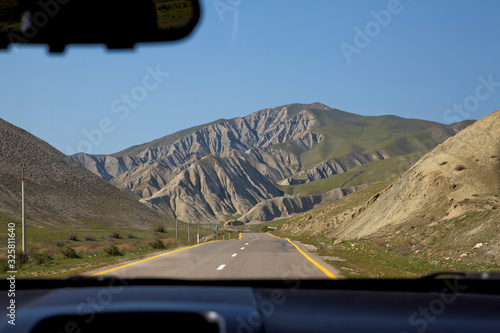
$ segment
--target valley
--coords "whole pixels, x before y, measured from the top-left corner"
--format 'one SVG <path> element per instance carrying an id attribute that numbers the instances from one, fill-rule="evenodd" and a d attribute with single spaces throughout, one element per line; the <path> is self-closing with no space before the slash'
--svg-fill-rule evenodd
<path id="1" fill-rule="evenodd" d="M 200 242 L 238 237 L 240 233 L 269 231 L 267 227 L 278 227 L 271 233 L 297 241 L 347 277 L 412 277 L 436 270 L 499 270 L 500 172 L 500 138 L 496 129 L 500 127 L 500 112 L 495 112 L 477 122 L 469 121 L 449 125 L 392 116 L 366 117 L 334 109 L 319 103 L 293 104 L 258 111 L 239 118 L 220 120 L 188 129 L 105 156 L 80 153 L 67 157 L 25 131 L 5 122 L 0 122 L 0 181 L 0 224 L 14 223 L 20 228 L 19 210 L 20 194 L 19 181 L 14 178 L 23 162 L 30 177 L 27 181 L 27 224 L 30 230 L 28 242 L 31 253 L 21 255 L 26 276 L 64 276 L 81 273 L 106 265 L 148 257 L 155 253 L 197 244 L 196 235 L 200 229 Z"/>
<path id="2" fill-rule="evenodd" d="M 200 219 L 211 222 L 223 222 L 226 216 L 245 215 L 258 204 L 284 196 L 322 195 L 318 198 L 292 199 L 318 203 L 328 199 L 326 193 L 333 190 L 351 193 L 359 188 L 388 178 L 407 170 L 419 157 L 473 122 L 469 121 L 450 125 L 393 116 L 367 117 L 333 109 L 320 103 L 307 104 L 292 104 L 270 109 L 261 110 L 244 117 L 218 120 L 212 123 L 195 127 L 107 156 L 94 156 L 80 153 L 72 156 L 75 161 L 118 187 L 139 197 L 143 203 L 156 210 L 187 222 L 195 223 Z M 258 221 L 268 221 L 285 216 L 277 213 L 269 214 L 260 212 Z M 315 205 L 304 205 L 309 209 Z M 247 217 L 244 224 L 252 220 Z M 249 190 L 241 192 L 243 187 Z"/>

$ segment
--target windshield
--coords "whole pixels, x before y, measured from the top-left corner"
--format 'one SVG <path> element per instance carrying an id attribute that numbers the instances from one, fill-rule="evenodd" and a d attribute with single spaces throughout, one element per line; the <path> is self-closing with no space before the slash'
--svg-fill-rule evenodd
<path id="1" fill-rule="evenodd" d="M 109 51 L 101 46 L 69 46 L 62 55 L 48 54 L 45 47 L 16 44 L 0 54 L 0 276 L 16 274 L 18 278 L 58 278 L 76 275 L 194 279 L 266 279 L 411 278 L 438 271 L 500 271 L 500 112 L 500 68 L 498 64 L 500 28 L 498 1 L 282 1 L 202 0 L 200 21 L 191 36 L 180 42 L 161 44 L 141 44 L 133 51 Z M 183 18 L 184 1 L 155 1 L 174 20 Z M 7 31 L 12 21 L 6 0 L 0 7 L 0 30 Z"/>

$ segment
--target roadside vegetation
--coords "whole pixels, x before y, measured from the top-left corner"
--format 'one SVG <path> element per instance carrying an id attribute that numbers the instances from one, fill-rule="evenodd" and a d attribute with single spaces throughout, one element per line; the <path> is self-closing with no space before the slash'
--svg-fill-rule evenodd
<path id="1" fill-rule="evenodd" d="M 423 253 L 411 253 L 405 243 L 387 246 L 387 243 L 376 238 L 367 240 L 351 241 L 344 241 L 314 236 L 295 236 L 276 233 L 279 237 L 287 237 L 295 241 L 315 246 L 316 250 L 312 252 L 340 271 L 341 275 L 347 278 L 414 278 L 435 272 L 444 271 L 500 271 L 500 265 L 493 262 L 478 262 L 461 258 L 455 259 Z"/>
<path id="2" fill-rule="evenodd" d="M 439 271 L 500 272 L 500 263 L 494 255 L 498 250 L 498 235 L 489 231 L 500 229 L 500 213 L 496 206 L 491 206 L 491 202 L 484 202 L 492 208 L 468 213 L 458 217 L 446 220 L 422 220 L 392 228 L 373 236 L 354 240 L 343 240 L 335 237 L 335 229 L 340 227 L 333 222 L 337 217 L 350 214 L 391 183 L 394 179 L 385 181 L 349 195 L 329 205 L 322 205 L 308 212 L 277 221 L 253 226 L 248 229 L 253 232 L 262 232 L 269 231 L 280 237 L 286 237 L 310 246 L 314 253 L 340 271 L 341 275 L 348 278 L 413 278 Z M 268 227 L 277 227 L 276 231 L 269 230 Z M 476 201 L 480 201 L 481 197 L 476 195 Z"/>
<path id="3" fill-rule="evenodd" d="M 141 259 L 157 253 L 197 244 L 197 227 L 191 224 L 189 238 L 186 224 L 179 221 L 178 240 L 176 240 L 175 229 L 168 225 L 153 225 L 147 230 L 141 230 L 121 228 L 108 229 L 95 227 L 86 229 L 41 228 L 28 224 L 27 253 L 22 253 L 22 231 L 20 221 L 0 216 L 0 228 L 6 230 L 9 223 L 16 223 L 16 278 L 63 278 L 71 276 L 80 275 L 92 270 L 126 261 Z M 0 278 L 6 277 L 9 270 L 7 259 L 7 240 L 4 236 L 0 241 Z M 215 240 L 216 233 L 212 227 L 200 227 L 200 242 Z M 218 230 L 218 239 L 237 239 L 239 235 L 226 230 Z"/>

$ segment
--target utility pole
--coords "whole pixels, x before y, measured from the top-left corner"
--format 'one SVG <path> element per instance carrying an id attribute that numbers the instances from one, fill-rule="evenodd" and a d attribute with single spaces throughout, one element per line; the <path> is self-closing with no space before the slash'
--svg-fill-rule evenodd
<path id="1" fill-rule="evenodd" d="M 188 221 L 187 225 L 188 229 L 188 243 L 190 243 L 190 224 Z"/>
<path id="2" fill-rule="evenodd" d="M 25 177 L 24 174 L 24 164 L 21 164 L 22 171 L 21 172 L 21 177 L 17 177 L 18 180 L 21 180 L 22 186 L 22 251 L 27 254 L 26 241 L 26 237 L 25 208 L 25 203 L 24 186 L 24 182 L 25 180 L 31 178 L 29 177 Z"/>
<path id="3" fill-rule="evenodd" d="M 178 220 L 176 216 L 176 242 L 178 239 Z"/>
<path id="4" fill-rule="evenodd" d="M 198 228 L 197 239 L 197 243 L 199 243 L 200 231 L 200 223 L 198 220 Z"/>

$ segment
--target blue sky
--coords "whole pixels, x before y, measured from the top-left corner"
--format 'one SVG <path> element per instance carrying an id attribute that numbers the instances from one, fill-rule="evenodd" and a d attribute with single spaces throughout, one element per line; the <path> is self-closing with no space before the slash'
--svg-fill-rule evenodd
<path id="1" fill-rule="evenodd" d="M 184 42 L 140 46 L 134 51 L 107 52 L 103 47 L 70 47 L 64 55 L 49 55 L 44 47 L 19 47 L 0 53 L 0 117 L 36 135 L 66 154 L 81 150 L 93 153 L 113 153 L 133 145 L 147 142 L 182 129 L 219 119 L 243 116 L 258 110 L 287 104 L 320 102 L 345 111 L 366 115 L 394 114 L 402 117 L 423 119 L 446 123 L 469 119 L 478 119 L 500 108 L 500 19 L 500 2 L 495 0 L 398 0 L 344 1 L 320 0 L 310 1 L 202 0 L 202 19 L 192 36 Z"/>

